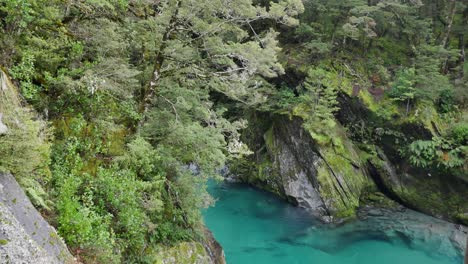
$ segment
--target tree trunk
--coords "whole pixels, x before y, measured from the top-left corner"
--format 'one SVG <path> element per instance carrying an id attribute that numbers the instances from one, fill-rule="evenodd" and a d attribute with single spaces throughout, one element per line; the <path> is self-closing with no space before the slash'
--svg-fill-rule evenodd
<path id="1" fill-rule="evenodd" d="M 168 25 L 163 36 L 161 46 L 156 55 L 154 62 L 153 75 L 150 81 L 146 87 L 143 92 L 143 96 L 140 103 L 139 111 L 142 117 L 137 127 L 141 127 L 145 121 L 145 117 L 150 105 L 153 98 L 156 92 L 156 88 L 159 84 L 161 76 L 161 69 L 165 60 L 164 53 L 167 46 L 167 42 L 176 26 L 178 16 L 182 1 L 180 0 L 176 4 L 176 9 L 172 15 Z"/>
<path id="2" fill-rule="evenodd" d="M 462 79 L 464 78 L 464 71 L 463 66 L 465 62 L 466 58 L 465 45 L 465 40 L 464 33 L 463 31 L 459 33 L 459 44 L 460 54 L 460 58 L 458 62 L 458 65 L 461 65 L 460 70 L 459 78 Z M 462 26 L 466 27 L 464 28 L 468 27 L 468 6 L 463 12 Z"/>
<path id="3" fill-rule="evenodd" d="M 446 30 L 442 43 L 442 47 L 447 48 L 449 43 L 449 39 L 453 25 L 453 23 L 456 11 L 456 0 L 451 0 L 450 11 L 447 17 L 448 24 L 447 25 Z M 445 73 L 447 73 L 448 69 L 448 62 L 449 58 L 447 57 L 444 61 L 442 67 L 442 71 Z"/>
<path id="4" fill-rule="evenodd" d="M 447 47 L 448 43 L 449 37 L 451 33 L 452 28 L 455 15 L 456 11 L 456 0 L 451 0 L 450 3 L 450 9 L 447 19 L 448 24 L 447 25 L 445 34 L 442 42 L 442 46 L 445 48 Z"/>

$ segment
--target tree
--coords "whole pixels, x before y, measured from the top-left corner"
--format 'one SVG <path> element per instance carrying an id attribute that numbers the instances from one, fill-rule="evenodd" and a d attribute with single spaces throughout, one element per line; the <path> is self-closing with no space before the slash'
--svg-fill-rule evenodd
<path id="1" fill-rule="evenodd" d="M 303 11 L 302 1 L 292 0 L 270 3 L 268 10 L 264 7 L 253 5 L 250 0 L 240 0 L 230 3 L 222 1 L 209 2 L 203 1 L 162 1 L 158 4 L 164 12 L 155 19 L 156 26 L 163 29 L 157 36 L 152 36 L 156 41 L 156 49 L 152 60 L 153 66 L 149 83 L 143 92 L 142 103 L 139 111 L 146 113 L 153 99 L 158 97 L 160 84 L 164 78 L 181 75 L 190 79 L 191 84 L 202 85 L 195 82 L 203 82 L 204 88 L 220 92 L 233 99 L 250 104 L 261 103 L 265 99 L 257 92 L 262 82 L 257 77 L 271 78 L 283 73 L 283 69 L 277 61 L 276 53 L 278 50 L 276 38 L 276 33 L 266 28 L 261 31 L 254 29 L 253 23 L 269 19 L 288 25 L 294 25 L 298 22 L 292 17 Z"/>
<path id="2" fill-rule="evenodd" d="M 304 126 L 311 134 L 314 139 L 320 144 L 327 144 L 333 141 L 333 130 L 336 125 L 334 114 L 338 109 L 337 95 L 340 85 L 339 81 L 333 73 L 321 68 L 311 68 L 304 83 L 304 93 L 301 97 L 303 102 L 299 106 L 295 108 L 294 113 L 304 118 Z"/>
<path id="3" fill-rule="evenodd" d="M 390 96 L 395 100 L 399 101 L 406 102 L 406 115 L 408 115 L 410 108 L 411 101 L 415 98 L 416 93 L 415 84 L 415 71 L 414 67 L 409 69 L 403 69 L 399 71 L 396 77 L 396 81 L 393 84 L 392 91 L 391 89 Z"/>

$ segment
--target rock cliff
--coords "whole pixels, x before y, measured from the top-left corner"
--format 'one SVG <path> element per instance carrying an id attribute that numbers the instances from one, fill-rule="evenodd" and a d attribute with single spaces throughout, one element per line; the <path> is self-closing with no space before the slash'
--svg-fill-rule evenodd
<path id="1" fill-rule="evenodd" d="M 313 141 L 310 135 L 302 126 L 301 120 L 297 118 L 290 119 L 286 116 L 275 116 L 263 132 L 260 148 L 256 149 L 255 159 L 257 164 L 256 169 L 247 173 L 238 174 L 245 181 L 276 193 L 297 205 L 310 210 L 325 221 L 329 222 L 354 216 L 356 209 L 359 205 L 359 198 L 364 189 L 373 184 L 367 176 L 365 165 L 360 161 L 357 149 L 352 142 L 342 137 L 343 147 L 326 146 L 320 146 Z"/>
<path id="2" fill-rule="evenodd" d="M 160 258 L 160 262 L 157 264 L 226 264 L 223 250 L 219 243 L 215 240 L 213 236 L 209 230 L 205 229 L 204 238 L 205 236 L 205 242 L 183 242 L 176 245 L 176 246 L 164 248 L 159 248 L 158 253 L 157 253 Z"/>
<path id="3" fill-rule="evenodd" d="M 338 122 L 336 129 L 343 146 L 324 146 L 316 143 L 306 129 L 303 129 L 301 118 L 279 115 L 256 113 L 251 121 L 253 128 L 246 132 L 245 138 L 251 148 L 255 153 L 250 159 L 233 165 L 232 173 L 243 181 L 275 193 L 294 204 L 311 210 L 325 221 L 334 222 L 354 216 L 358 207 L 366 204 L 359 197 L 370 192 L 381 192 L 393 200 L 407 207 L 445 220 L 468 225 L 468 182 L 463 178 L 435 168 L 422 169 L 413 166 L 399 154 L 397 141 L 403 136 L 408 140 L 431 138 L 433 131 L 420 123 L 403 122 L 398 124 L 386 123 L 379 119 L 356 98 L 352 98 L 346 95 L 340 95 L 341 108 L 336 117 Z M 380 133 L 378 140 L 363 142 L 356 133 L 366 133 L 366 137 L 371 138 Z M 359 131 L 355 132 L 358 125 Z"/>
<path id="4" fill-rule="evenodd" d="M 58 235 L 53 227 L 49 225 L 46 221 L 34 207 L 25 194 L 12 175 L 0 173 L 0 263 L 10 263 L 14 264 L 19 263 L 52 264 L 59 263 L 75 263 L 65 244 Z"/>

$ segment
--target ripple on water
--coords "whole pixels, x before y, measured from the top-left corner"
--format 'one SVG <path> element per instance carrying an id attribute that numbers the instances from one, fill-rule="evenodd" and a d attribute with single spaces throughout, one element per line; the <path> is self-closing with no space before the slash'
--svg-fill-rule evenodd
<path id="1" fill-rule="evenodd" d="M 223 183 L 218 185 L 210 184 L 209 191 L 217 200 L 216 205 L 203 212 L 206 224 L 223 247 L 229 264 L 274 264 L 278 263 L 297 264 L 307 263 L 330 264 L 406 264 L 462 264 L 461 248 L 463 244 L 457 246 L 453 239 L 454 235 L 460 235 L 454 225 L 408 210 L 401 212 L 380 212 L 365 220 L 338 226 L 324 225 L 303 210 L 294 207 L 269 194 L 244 185 Z"/>

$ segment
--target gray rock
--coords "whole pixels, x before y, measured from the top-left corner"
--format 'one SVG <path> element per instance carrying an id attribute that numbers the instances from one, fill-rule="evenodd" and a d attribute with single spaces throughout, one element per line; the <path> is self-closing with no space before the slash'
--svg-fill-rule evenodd
<path id="1" fill-rule="evenodd" d="M 301 119 L 297 118 L 291 119 L 284 117 L 276 117 L 270 130 L 265 133 L 264 140 L 271 165 L 270 171 L 263 178 L 267 186 L 286 198 L 295 205 L 308 209 L 314 214 L 326 222 L 339 222 L 351 215 L 357 204 L 363 187 L 368 180 L 358 161 L 353 160 L 357 155 L 351 142 L 343 142 L 346 151 L 332 161 L 329 153 L 333 153 L 333 147 L 327 146 L 321 146 L 314 141 L 310 133 L 303 128 Z"/>
<path id="2" fill-rule="evenodd" d="M 362 225 L 362 229 L 369 229 L 370 226 L 372 231 L 379 232 L 383 232 L 386 237 L 390 240 L 402 239 L 402 237 L 407 238 L 407 241 L 411 241 L 411 246 L 418 245 L 429 250 L 436 250 L 449 256 L 458 256 L 462 254 L 466 245 L 468 228 L 441 220 L 409 209 L 405 210 L 380 209 L 376 208 L 364 208 L 364 214 L 370 216 L 356 225 Z"/>
<path id="3" fill-rule="evenodd" d="M 0 135 L 3 135 L 7 133 L 8 131 L 8 129 L 6 125 L 2 123 L 3 113 L 0 113 Z"/>
<path id="4" fill-rule="evenodd" d="M 65 244 L 58 235 L 53 227 L 49 225 L 34 207 L 25 194 L 12 175 L 0 173 L 0 263 L 5 263 L 18 264 L 26 263 L 45 264 L 72 263 L 76 262 L 69 252 Z"/>
<path id="5" fill-rule="evenodd" d="M 281 184 L 285 196 L 299 206 L 310 210 L 316 214 L 323 217 L 328 216 L 325 202 L 320 195 L 316 169 L 320 159 L 319 155 L 311 148 L 314 144 L 307 132 L 304 131 L 299 123 L 285 121 L 280 125 L 276 126 L 273 131 L 274 135 L 273 142 L 274 146 L 270 146 L 269 151 L 278 170 L 281 180 Z"/>

